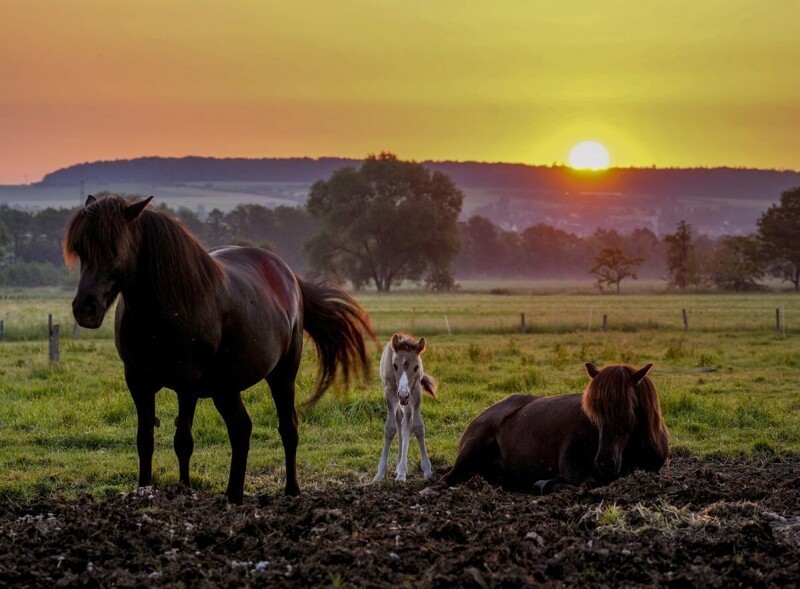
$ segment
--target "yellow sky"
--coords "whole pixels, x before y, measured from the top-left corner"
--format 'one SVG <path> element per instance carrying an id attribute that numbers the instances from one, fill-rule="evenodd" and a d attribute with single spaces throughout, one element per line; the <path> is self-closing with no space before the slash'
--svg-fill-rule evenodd
<path id="1" fill-rule="evenodd" d="M 0 183 L 35 181 L 48 171 L 77 162 L 148 155 L 273 156 L 360 156 L 388 149 L 404 158 L 504 161 L 544 164 L 565 162 L 572 146 L 582 140 L 598 140 L 608 148 L 614 165 L 696 166 L 700 164 L 800 169 L 800 0 L 568 0 L 557 2 L 491 0 L 235 1 L 176 0 L 0 0 Z"/>

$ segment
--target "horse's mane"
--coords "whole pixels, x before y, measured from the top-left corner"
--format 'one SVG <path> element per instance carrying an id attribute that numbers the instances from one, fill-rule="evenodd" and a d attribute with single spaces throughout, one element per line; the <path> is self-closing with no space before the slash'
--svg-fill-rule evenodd
<path id="1" fill-rule="evenodd" d="M 403 333 L 399 333 L 394 335 L 397 337 L 397 344 L 394 348 L 397 352 L 402 351 L 417 352 L 416 347 L 419 342 L 411 336 Z"/>
<path id="2" fill-rule="evenodd" d="M 124 217 L 124 210 L 133 203 L 120 196 L 107 196 L 77 211 L 68 222 L 63 248 L 65 259 L 73 265 L 78 258 L 84 265 L 114 255 L 125 256 L 136 253 L 138 273 L 149 278 L 150 284 L 145 285 L 163 306 L 169 316 L 183 319 L 202 311 L 203 303 L 224 277 L 224 270 L 205 250 L 201 244 L 176 220 L 164 212 L 147 208 L 130 222 Z M 121 230 L 127 223 L 130 231 Z M 137 253 L 130 249 L 139 247 Z"/>
<path id="3" fill-rule="evenodd" d="M 632 431 L 638 419 L 645 429 L 645 439 L 661 453 L 666 454 L 668 434 L 660 409 L 658 392 L 652 380 L 647 375 L 634 387 L 631 377 L 637 368 L 625 365 L 607 366 L 591 380 L 582 397 L 582 408 L 591 421 L 597 425 L 604 423 L 620 423 L 629 426 Z"/>

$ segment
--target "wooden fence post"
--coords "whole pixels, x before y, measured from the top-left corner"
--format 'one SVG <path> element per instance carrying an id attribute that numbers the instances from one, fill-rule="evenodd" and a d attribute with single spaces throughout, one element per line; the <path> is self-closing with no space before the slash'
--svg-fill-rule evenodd
<path id="1" fill-rule="evenodd" d="M 49 348 L 49 359 L 51 364 L 57 364 L 59 361 L 59 324 L 53 324 L 52 313 L 48 317 L 48 326 Z"/>
<path id="2" fill-rule="evenodd" d="M 687 332 L 689 330 L 688 315 L 686 309 L 682 309 L 682 316 L 683 318 L 684 328 Z"/>
<path id="3" fill-rule="evenodd" d="M 780 308 L 776 308 L 775 310 L 776 322 L 776 331 L 779 332 L 781 331 L 781 317 Z"/>
<path id="4" fill-rule="evenodd" d="M 526 328 L 525 313 L 523 311 L 520 316 L 520 332 L 525 334 Z"/>
<path id="5" fill-rule="evenodd" d="M 607 314 L 604 314 L 603 317 L 603 321 L 602 328 L 603 332 L 607 332 L 608 319 Z"/>
<path id="6" fill-rule="evenodd" d="M 0 320 L 0 340 L 3 340 L 4 338 L 4 320 Z"/>

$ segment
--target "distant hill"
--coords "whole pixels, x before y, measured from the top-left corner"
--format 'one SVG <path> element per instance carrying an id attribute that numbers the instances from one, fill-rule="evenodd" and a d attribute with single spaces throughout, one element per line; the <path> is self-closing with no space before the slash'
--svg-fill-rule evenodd
<path id="1" fill-rule="evenodd" d="M 600 172 L 575 171 L 570 168 L 500 163 L 425 161 L 424 166 L 446 173 L 461 187 L 506 190 L 527 190 L 542 195 L 572 193 L 634 193 L 651 196 L 665 196 L 674 195 L 740 199 L 773 199 L 784 190 L 800 185 L 800 172 L 731 168 L 615 168 Z M 135 159 L 93 162 L 73 165 L 46 175 L 39 184 L 43 186 L 74 185 L 83 180 L 98 184 L 150 183 L 157 184 L 196 182 L 290 182 L 309 183 L 328 178 L 336 169 L 346 166 L 360 166 L 361 160 L 341 158 L 264 158 L 260 159 L 192 157 L 175 158 L 145 157 Z"/>
<path id="2" fill-rule="evenodd" d="M 360 164 L 358 160 L 338 158 L 267 158 L 261 159 L 192 157 L 179 158 L 147 157 L 124 160 L 102 161 L 72 165 L 46 175 L 39 184 L 45 186 L 56 186 L 75 185 L 82 180 L 98 184 L 118 184 L 141 183 L 164 184 L 194 182 L 294 182 L 309 183 L 326 178 L 340 167 Z"/>
<path id="3" fill-rule="evenodd" d="M 466 193 L 464 215 L 481 214 L 504 227 L 521 229 L 536 223 L 546 223 L 580 234 L 591 233 L 597 226 L 625 230 L 645 226 L 660 234 L 671 231 L 678 220 L 687 219 L 700 232 L 714 235 L 752 232 L 759 215 L 786 190 L 800 185 L 800 172 L 790 171 L 725 168 L 614 168 L 601 172 L 578 171 L 562 166 L 532 166 L 519 164 L 441 161 L 423 163 L 426 167 L 446 173 Z M 268 196 L 295 199 L 286 202 L 301 203 L 312 182 L 327 178 L 339 167 L 360 165 L 361 160 L 341 158 L 267 158 L 261 159 L 186 157 L 181 158 L 146 157 L 134 159 L 77 164 L 46 175 L 38 186 L 44 188 L 77 186 L 82 181 L 91 186 L 122 185 L 183 186 L 187 189 L 202 190 L 211 203 L 217 191 L 219 206 L 223 206 L 231 191 L 250 191 Z M 254 183 L 262 186 L 242 187 L 234 183 Z"/>

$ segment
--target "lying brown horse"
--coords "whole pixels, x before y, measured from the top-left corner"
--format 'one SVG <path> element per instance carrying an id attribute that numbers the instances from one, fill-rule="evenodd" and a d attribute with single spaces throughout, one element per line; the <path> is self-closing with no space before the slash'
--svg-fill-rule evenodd
<path id="1" fill-rule="evenodd" d="M 84 207 L 76 212 L 68 224 L 63 250 L 68 261 L 80 259 L 81 275 L 72 311 L 79 326 L 99 328 L 107 310 L 120 294 L 116 311 L 115 340 L 138 416 L 139 487 L 152 485 L 156 393 L 164 386 L 178 392 L 178 412 L 174 442 L 182 484 L 189 484 L 189 464 L 194 445 L 191 429 L 198 397 L 211 397 L 226 424 L 232 448 L 231 468 L 226 495 L 233 504 L 242 501 L 252 422 L 242 402 L 241 392 L 264 378 L 268 382 L 277 411 L 286 464 L 285 493 L 295 495 L 300 491 L 296 477 L 297 419 L 295 407 L 295 380 L 302 354 L 304 329 L 312 338 L 320 356 L 320 379 L 310 402 L 316 401 L 340 372 L 346 377 L 354 370 L 368 370 L 364 331 L 374 339 L 367 314 L 351 297 L 336 288 L 300 281 L 277 255 L 259 248 L 223 247 L 209 254 L 179 223 L 165 213 L 147 208 L 150 199 L 134 203 L 116 195 L 100 199 L 89 196 Z"/>
<path id="2" fill-rule="evenodd" d="M 658 471 L 668 458 L 669 434 L 661 415 L 656 387 L 647 375 L 653 364 L 638 370 L 630 366 L 612 365 L 601 370 L 587 362 L 586 367 L 592 380 L 584 392 L 548 397 L 519 394 L 513 395 L 491 406 L 469 424 L 460 441 L 457 459 L 451 470 L 436 484 L 422 493 L 431 494 L 478 474 L 509 489 L 531 491 L 543 494 L 567 488 L 600 486 L 636 469 Z"/>

